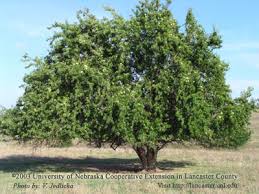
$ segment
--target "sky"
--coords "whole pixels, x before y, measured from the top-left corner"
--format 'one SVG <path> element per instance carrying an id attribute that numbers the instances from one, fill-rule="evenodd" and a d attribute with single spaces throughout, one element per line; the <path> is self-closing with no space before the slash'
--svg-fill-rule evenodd
<path id="1" fill-rule="evenodd" d="M 47 39 L 54 33 L 46 28 L 50 26 L 55 22 L 72 22 L 76 21 L 76 12 L 81 9 L 87 8 L 100 19 L 107 14 L 102 7 L 107 6 L 112 7 L 125 17 L 130 17 L 135 6 L 139 2 L 136 0 L 56 0 L 46 0 L 42 1 L 28 0 L 9 0 L 7 1 L 0 1 L 0 99 L 0 105 L 9 108 L 15 106 L 17 100 L 23 93 L 23 89 L 20 87 L 23 83 L 23 76 L 29 72 L 21 60 L 24 54 L 28 53 L 30 57 L 43 56 L 47 54 L 49 48 Z M 209 34 L 215 27 L 222 37 L 223 41 L 223 47 L 217 52 L 225 62 L 229 63 L 229 70 L 226 74 L 226 79 L 232 90 L 232 96 L 235 97 L 239 96 L 241 91 L 250 86 L 254 87 L 253 98 L 259 98 L 259 11 L 259 0 L 248 0 L 250 1 L 239 0 L 173 0 L 170 9 L 179 24 L 184 24 L 185 17 L 188 9 L 192 8 L 194 14 L 199 22 Z"/>

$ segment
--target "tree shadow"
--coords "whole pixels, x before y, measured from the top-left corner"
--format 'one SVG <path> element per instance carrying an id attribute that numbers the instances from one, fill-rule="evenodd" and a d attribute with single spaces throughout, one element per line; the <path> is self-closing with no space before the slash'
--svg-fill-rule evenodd
<path id="1" fill-rule="evenodd" d="M 89 157 L 76 159 L 72 158 L 64 157 L 48 157 L 32 156 L 17 155 L 13 156 L 10 156 L 0 159 L 0 171 L 7 172 L 24 172 L 28 171 L 33 172 L 43 172 L 47 171 L 54 172 L 76 172 L 74 171 L 83 172 L 112 172 L 116 173 L 121 172 L 137 172 L 141 170 L 141 164 L 139 163 L 139 159 L 117 158 L 101 158 Z M 186 161 L 182 161 L 176 162 L 174 161 L 164 160 L 158 162 L 158 168 L 162 170 L 172 170 L 176 168 L 182 168 L 188 166 L 193 166 L 194 164 L 190 162 Z"/>

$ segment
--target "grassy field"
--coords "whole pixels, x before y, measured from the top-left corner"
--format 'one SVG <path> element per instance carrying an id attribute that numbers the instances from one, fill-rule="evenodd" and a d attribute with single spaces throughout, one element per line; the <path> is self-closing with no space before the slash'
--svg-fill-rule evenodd
<path id="1" fill-rule="evenodd" d="M 67 148 L 35 148 L 28 146 L 24 146 L 18 145 L 14 142 L 1 140 L 0 145 L 0 193 L 7 194 L 32 194 L 37 193 L 52 194 L 57 193 L 72 194 L 101 193 L 106 194 L 119 193 L 123 194 L 132 193 L 223 193 L 259 193 L 259 112 L 252 115 L 250 128 L 254 131 L 252 137 L 249 143 L 237 150 L 212 150 L 196 147 L 183 147 L 171 145 L 160 151 L 158 156 L 159 166 L 162 170 L 155 173 L 135 172 L 140 166 L 135 153 L 129 148 L 119 148 L 115 151 L 108 148 L 91 148 L 80 145 Z M 60 182 L 74 188 L 50 188 L 51 184 L 58 185 Z M 135 176 L 135 179 L 127 179 L 117 180 L 115 176 L 131 176 Z M 192 175 L 199 175 L 210 176 L 202 179 L 190 179 Z M 189 188 L 191 183 L 194 187 L 200 186 L 209 187 L 218 187 L 216 188 Z M 171 177 L 164 179 L 158 179 L 159 175 L 168 175 Z M 103 179 L 91 178 L 90 174 L 97 176 L 97 173 L 100 178 L 103 174 Z"/>

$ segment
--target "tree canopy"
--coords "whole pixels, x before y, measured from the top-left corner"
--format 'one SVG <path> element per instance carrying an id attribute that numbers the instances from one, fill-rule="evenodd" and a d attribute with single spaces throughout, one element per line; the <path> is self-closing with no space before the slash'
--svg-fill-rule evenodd
<path id="1" fill-rule="evenodd" d="M 230 87 L 226 83 L 225 74 L 229 66 L 216 54 L 215 50 L 221 48 L 222 40 L 216 29 L 208 34 L 196 20 L 191 10 L 188 11 L 184 25 L 178 24 L 169 9 L 170 1 L 164 3 L 159 0 L 142 0 L 135 8 L 130 18 L 125 19 L 110 8 L 106 8 L 112 15 L 108 18 L 98 19 L 87 10 L 79 11 L 77 15 L 77 23 L 56 23 L 50 28 L 57 29 L 55 34 L 50 38 L 50 50 L 44 58 L 31 59 L 25 55 L 25 60 L 32 71 L 24 77 L 24 93 L 10 113 L 11 119 L 1 119 L 1 128 L 5 129 L 6 133 L 24 141 L 33 139 L 38 142 L 47 142 L 51 144 L 69 144 L 73 139 L 78 138 L 101 146 L 105 143 L 110 143 L 114 149 L 125 143 L 132 146 L 140 158 L 144 169 L 154 169 L 158 150 L 168 143 L 175 141 L 183 141 L 194 140 L 205 146 L 236 147 L 245 143 L 249 138 L 250 132 L 247 127 L 254 104 L 249 100 L 251 93 L 250 89 L 242 93 L 240 97 L 232 99 Z"/>

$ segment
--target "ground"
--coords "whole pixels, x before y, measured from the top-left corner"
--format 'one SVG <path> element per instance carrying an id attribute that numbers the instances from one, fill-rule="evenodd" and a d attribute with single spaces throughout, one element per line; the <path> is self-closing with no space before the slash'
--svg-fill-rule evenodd
<path id="1" fill-rule="evenodd" d="M 124 194 L 131 193 L 221 193 L 259 193 L 259 112 L 252 115 L 250 127 L 253 131 L 251 140 L 244 146 L 236 150 L 214 149 L 207 149 L 194 146 L 188 146 L 170 145 L 159 152 L 158 157 L 158 165 L 162 171 L 149 173 L 138 170 L 140 165 L 135 153 L 132 149 L 125 147 L 119 148 L 115 151 L 109 148 L 91 148 L 81 144 L 66 148 L 49 148 L 45 147 L 37 148 L 27 145 L 22 146 L 14 142 L 2 139 L 0 143 L 0 194 L 18 193 L 31 194 L 37 193 L 52 194 L 60 193 L 69 194 L 103 193 L 107 194 L 120 193 Z M 135 176 L 135 179 L 126 179 L 121 180 L 111 179 L 112 175 L 130 175 Z M 72 185 L 74 188 L 49 188 L 53 182 L 56 186 L 60 183 Z M 222 188 L 189 188 L 185 186 L 191 183 L 195 186 L 212 185 Z M 190 179 L 191 175 L 200 175 L 209 176 L 213 179 L 206 178 L 198 179 Z M 158 177 L 158 175 L 168 175 L 172 177 L 165 179 L 152 178 L 153 175 Z M 103 176 L 103 180 L 95 178 L 91 179 L 90 175 L 96 175 Z M 64 180 L 56 179 L 62 175 L 64 176 Z M 138 179 L 141 174 L 143 179 Z M 182 174 L 182 178 L 176 177 Z M 37 184 L 39 188 L 33 188 Z M 184 188 L 175 188 L 177 187 L 184 186 Z M 45 175 L 56 175 L 54 176 L 43 176 Z M 26 186 L 31 188 L 20 188 Z M 72 179 L 68 178 L 72 174 Z"/>

